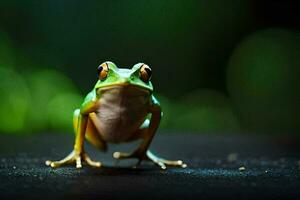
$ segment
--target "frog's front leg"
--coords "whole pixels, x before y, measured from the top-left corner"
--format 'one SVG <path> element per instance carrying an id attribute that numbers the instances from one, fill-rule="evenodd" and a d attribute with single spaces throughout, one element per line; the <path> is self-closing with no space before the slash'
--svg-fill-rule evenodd
<path id="1" fill-rule="evenodd" d="M 83 105 L 84 106 L 80 110 L 75 110 L 74 115 L 74 119 L 75 121 L 77 116 L 77 123 L 73 123 L 78 127 L 74 128 L 76 133 L 75 143 L 73 151 L 67 156 L 63 159 L 58 161 L 53 161 L 47 160 L 45 164 L 54 168 L 59 167 L 66 164 L 74 163 L 76 164 L 76 168 L 81 168 L 82 166 L 82 161 L 84 161 L 89 165 L 94 167 L 98 167 L 102 166 L 100 162 L 96 162 L 92 160 L 91 159 L 84 150 L 83 146 L 89 118 L 89 113 L 93 112 L 97 105 L 98 106 L 96 102 L 91 101 L 87 103 Z"/>
<path id="2" fill-rule="evenodd" d="M 138 132 L 136 136 L 138 138 L 142 138 L 143 140 L 140 146 L 132 153 L 115 152 L 114 155 L 113 153 L 114 158 L 118 159 L 137 158 L 138 160 L 137 166 L 138 165 L 144 160 L 149 160 L 160 166 L 162 169 L 166 169 L 166 166 L 171 166 L 184 167 L 188 166 L 180 160 L 169 160 L 162 158 L 158 157 L 148 150 L 149 147 L 155 134 L 160 122 L 162 113 L 160 105 L 156 104 L 152 106 L 150 111 L 152 115 L 151 118 L 150 125 L 148 125 L 148 127 L 141 128 Z"/>

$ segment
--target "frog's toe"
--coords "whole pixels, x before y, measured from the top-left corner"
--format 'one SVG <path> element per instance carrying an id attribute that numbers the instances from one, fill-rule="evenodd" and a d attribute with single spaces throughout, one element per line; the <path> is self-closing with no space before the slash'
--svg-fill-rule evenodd
<path id="1" fill-rule="evenodd" d="M 67 160 L 63 159 L 64 160 L 57 161 L 53 161 L 47 160 L 45 163 L 46 165 L 52 167 L 52 168 L 56 168 L 69 163 L 71 162 L 71 160 Z"/>
<path id="2" fill-rule="evenodd" d="M 76 168 L 82 168 L 81 159 L 81 157 L 77 157 L 76 159 L 75 157 L 76 163 Z"/>
<path id="3" fill-rule="evenodd" d="M 51 168 L 56 168 L 62 166 L 62 165 L 71 163 L 74 159 L 75 155 L 74 151 L 72 152 L 67 156 L 63 159 L 58 161 L 52 161 L 48 160 L 44 163 L 48 166 L 53 167 Z"/>
<path id="4" fill-rule="evenodd" d="M 148 159 L 145 153 L 142 153 L 138 151 L 136 151 L 131 153 L 119 152 L 115 152 L 113 153 L 113 157 L 117 159 L 138 159 L 139 161 L 139 162 L 143 160 L 148 160 Z"/>
<path id="5" fill-rule="evenodd" d="M 159 166 L 162 168 L 160 169 L 165 169 L 168 167 L 166 166 L 180 167 L 184 168 L 188 166 L 180 160 L 175 160 L 175 161 L 163 159 L 161 158 L 157 158 L 159 159 L 154 159 L 152 160 L 151 158 L 152 162 L 153 162 Z"/>
<path id="6" fill-rule="evenodd" d="M 114 151 L 113 156 L 115 159 L 119 159 L 132 158 L 132 155 L 128 153 L 122 152 L 115 152 Z"/>
<path id="7" fill-rule="evenodd" d="M 60 166 L 64 164 L 63 162 L 59 161 L 53 161 L 47 160 L 45 163 L 46 165 L 51 167 L 54 168 L 60 167 Z"/>
<path id="8" fill-rule="evenodd" d="M 46 159 L 45 164 L 48 166 L 50 166 L 52 162 L 53 161 L 47 160 Z"/>
<path id="9" fill-rule="evenodd" d="M 93 167 L 101 167 L 102 166 L 101 162 L 98 162 L 94 161 L 85 153 L 83 156 L 83 157 L 87 164 Z"/>
<path id="10" fill-rule="evenodd" d="M 188 166 L 181 160 L 169 160 L 162 158 L 158 157 L 149 151 L 147 151 L 147 156 L 151 161 L 159 166 L 163 169 L 166 169 L 168 165 L 169 166 L 178 167 L 186 168 Z"/>

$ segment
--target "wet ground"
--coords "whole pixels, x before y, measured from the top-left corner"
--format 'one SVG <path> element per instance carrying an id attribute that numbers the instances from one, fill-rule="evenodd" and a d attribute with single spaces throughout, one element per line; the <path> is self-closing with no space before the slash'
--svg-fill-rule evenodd
<path id="1" fill-rule="evenodd" d="M 140 167 L 136 169 L 131 168 L 135 160 L 116 162 L 112 157 L 112 153 L 117 150 L 132 151 L 139 143 L 127 145 L 111 145 L 108 152 L 103 153 L 88 145 L 86 150 L 93 159 L 102 161 L 105 167 L 96 169 L 85 166 L 81 169 L 75 169 L 74 165 L 52 170 L 43 163 L 47 159 L 57 159 L 61 158 L 71 151 L 73 144 L 73 136 L 53 133 L 30 136 L 16 136 L 0 135 L 0 197 L 16 197 L 23 198 L 42 197 L 57 198 L 68 197 L 75 199 L 85 197 L 94 197 L 101 199 L 123 198 L 127 199 L 137 197 L 144 199 L 151 199 L 155 198 L 164 199 L 218 199 L 222 198 L 241 199 L 300 199 L 300 142 L 299 137 L 270 136 L 225 134 L 221 135 L 169 134 L 160 133 L 155 139 L 151 148 L 153 152 L 170 159 L 183 159 L 188 165 L 186 169 L 176 168 L 169 168 L 164 171 L 149 163 L 145 163 Z"/>

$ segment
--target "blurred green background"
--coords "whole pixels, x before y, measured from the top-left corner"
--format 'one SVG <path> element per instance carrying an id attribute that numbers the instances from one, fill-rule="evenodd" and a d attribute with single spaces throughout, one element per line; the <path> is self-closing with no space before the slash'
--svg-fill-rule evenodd
<path id="1" fill-rule="evenodd" d="M 139 62 L 144 62 L 153 68 L 153 81 L 156 93 L 163 106 L 164 116 L 161 126 L 161 130 L 202 133 L 258 132 L 265 133 L 300 133 L 300 65 L 300 44 L 298 3 L 279 0 L 270 1 L 248 0 L 205 0 L 183 1 L 176 0 L 122 1 L 71 1 L 61 0 L 41 1 L 1 0 L 0 8 L 0 133 L 17 134 L 39 133 L 49 131 L 72 133 L 72 111 L 80 106 L 84 96 L 91 90 L 97 79 L 96 69 L 100 63 L 109 60 L 122 67 L 130 67 Z"/>

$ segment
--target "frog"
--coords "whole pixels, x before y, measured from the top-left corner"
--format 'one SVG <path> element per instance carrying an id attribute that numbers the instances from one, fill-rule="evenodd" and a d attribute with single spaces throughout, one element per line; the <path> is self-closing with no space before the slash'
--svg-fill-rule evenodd
<path id="1" fill-rule="evenodd" d="M 97 69 L 97 80 L 95 86 L 86 96 L 81 106 L 73 112 L 73 125 L 75 136 L 74 148 L 65 158 L 56 161 L 46 160 L 45 164 L 53 168 L 57 168 L 67 164 L 73 164 L 78 168 L 82 168 L 84 162 L 89 166 L 98 168 L 103 166 L 102 162 L 92 160 L 85 150 L 84 145 L 84 141 L 86 140 L 101 151 L 106 152 L 109 144 L 129 143 L 140 139 L 141 141 L 137 148 L 131 152 L 114 152 L 113 157 L 118 160 L 127 159 L 137 159 L 136 167 L 140 165 L 142 161 L 150 161 L 162 169 L 166 169 L 168 166 L 184 168 L 188 166 L 181 160 L 169 160 L 158 156 L 149 150 L 150 145 L 156 133 L 163 115 L 162 109 L 158 100 L 153 93 L 153 86 L 151 81 L 152 75 L 152 70 L 146 63 L 136 63 L 131 69 L 127 68 L 120 68 L 111 61 L 106 61 L 99 65 Z"/>

